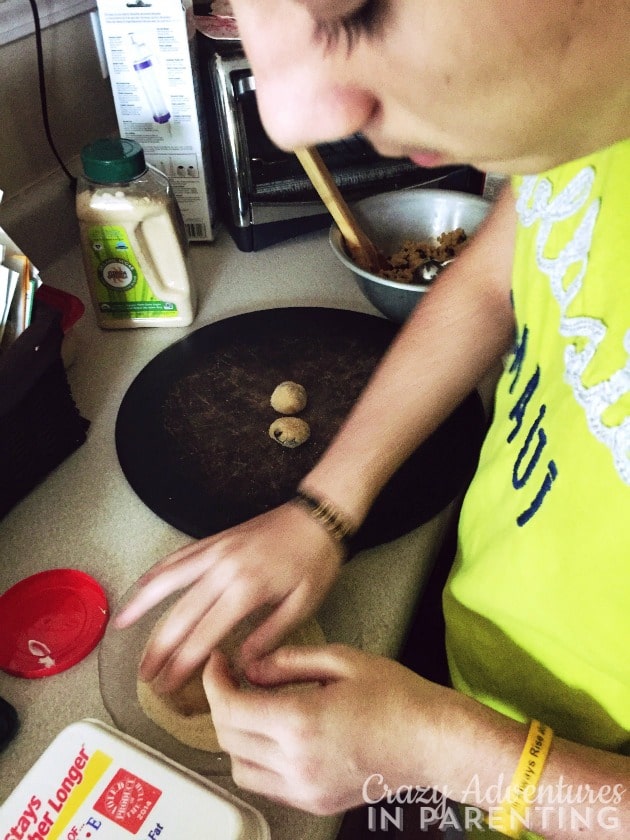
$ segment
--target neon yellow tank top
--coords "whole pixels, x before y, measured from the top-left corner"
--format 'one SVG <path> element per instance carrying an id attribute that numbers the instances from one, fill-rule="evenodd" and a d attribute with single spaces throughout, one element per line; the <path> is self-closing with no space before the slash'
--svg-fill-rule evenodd
<path id="1" fill-rule="evenodd" d="M 465 499 L 460 523 L 458 554 L 444 594 L 449 662 L 454 687 L 520 721 L 534 717 L 550 725 L 558 734 L 581 743 L 630 754 L 630 209 L 630 140 L 538 176 L 519 178 L 514 185 L 519 219 L 513 277 L 513 297 L 517 327 L 517 343 L 498 386 L 493 423 L 483 447 L 479 467 Z"/>

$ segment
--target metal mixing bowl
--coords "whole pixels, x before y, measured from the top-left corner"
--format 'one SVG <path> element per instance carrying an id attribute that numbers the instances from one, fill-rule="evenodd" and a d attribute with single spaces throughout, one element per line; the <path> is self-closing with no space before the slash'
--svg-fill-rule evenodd
<path id="1" fill-rule="evenodd" d="M 376 246 L 387 256 L 396 252 L 405 240 L 421 241 L 435 239 L 443 232 L 462 227 L 469 238 L 474 233 L 489 211 L 490 202 L 478 196 L 457 191 L 423 188 L 412 188 L 375 195 L 358 201 L 351 206 L 357 219 Z M 391 320 L 400 323 L 404 322 L 431 284 L 408 284 L 382 278 L 358 267 L 347 253 L 344 240 L 334 223 L 330 231 L 330 241 L 333 251 L 342 263 L 352 272 L 359 287 L 374 307 Z"/>

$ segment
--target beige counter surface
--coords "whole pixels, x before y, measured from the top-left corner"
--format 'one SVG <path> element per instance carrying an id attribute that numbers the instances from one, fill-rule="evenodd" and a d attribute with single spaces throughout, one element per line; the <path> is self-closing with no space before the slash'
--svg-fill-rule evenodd
<path id="1" fill-rule="evenodd" d="M 112 610 L 139 575 L 164 555 L 189 541 L 188 537 L 156 517 L 137 497 L 122 474 L 115 451 L 114 430 L 118 407 L 132 380 L 156 354 L 189 331 L 226 317 L 257 309 L 297 305 L 342 308 L 376 314 L 330 251 L 325 233 L 311 234 L 250 255 L 239 251 L 225 231 L 220 231 L 215 242 L 193 246 L 192 259 L 200 295 L 199 314 L 191 328 L 102 331 L 96 326 L 85 289 L 77 241 L 71 241 L 45 265 L 39 265 L 44 281 L 80 296 L 86 303 L 86 313 L 75 329 L 76 358 L 67 373 L 80 412 L 91 422 L 87 442 L 0 522 L 0 593 L 30 574 L 57 567 L 78 568 L 95 577 L 105 589 Z M 404 637 L 415 602 L 430 569 L 448 517 L 448 511 L 416 531 L 392 543 L 361 553 L 347 565 L 318 616 L 329 640 L 347 642 L 377 653 L 395 656 Z M 98 678 L 98 654 L 95 650 L 82 663 L 60 674 L 39 680 L 19 679 L 0 672 L 0 694 L 17 708 L 21 721 L 20 733 L 0 757 L 0 799 L 1 803 L 57 733 L 69 723 L 89 716 L 112 724 L 101 697 Z M 339 820 L 310 817 L 240 792 L 267 816 L 275 840 L 328 840 L 336 836 Z M 0 221 L 28 254 L 30 241 L 13 233 L 0 214 Z M 214 780 L 234 791 L 232 780 L 221 776 Z"/>

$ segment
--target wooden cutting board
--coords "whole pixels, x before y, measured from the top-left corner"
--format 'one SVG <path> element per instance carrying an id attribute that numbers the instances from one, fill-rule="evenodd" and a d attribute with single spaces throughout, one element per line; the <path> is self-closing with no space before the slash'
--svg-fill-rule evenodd
<path id="1" fill-rule="evenodd" d="M 315 464 L 363 388 L 400 327 L 387 320 L 357 312 L 324 308 L 299 307 L 258 311 L 236 316 L 202 327 L 160 353 L 137 376 L 122 401 L 116 423 L 116 444 L 119 461 L 130 485 L 149 508 L 168 523 L 194 538 L 211 535 L 291 499 L 299 480 Z M 472 476 L 485 430 L 484 410 L 477 393 L 470 395 L 444 424 L 411 456 L 382 492 L 353 543 L 354 551 L 399 537 L 432 518 L 459 493 Z M 312 427 L 309 441 L 296 449 L 285 449 L 268 436 L 268 426 L 279 416 L 268 402 L 275 386 L 286 379 L 301 383 L 308 392 L 308 405 L 301 415 Z"/>

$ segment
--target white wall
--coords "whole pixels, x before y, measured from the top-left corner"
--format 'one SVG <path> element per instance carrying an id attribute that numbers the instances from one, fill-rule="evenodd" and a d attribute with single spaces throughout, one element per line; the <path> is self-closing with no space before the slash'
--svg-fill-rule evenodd
<path id="1" fill-rule="evenodd" d="M 35 29 L 33 12 L 30 3 L 23 0 L 0 0 L 0 46 L 32 33 Z M 69 19 L 78 15 L 96 9 L 96 0 L 36 0 L 37 12 L 41 28 L 45 28 Z"/>
<path id="2" fill-rule="evenodd" d="M 117 127 L 109 79 L 103 79 L 93 37 L 89 14 L 82 14 L 43 30 L 43 46 L 51 130 L 59 153 L 64 161 L 76 168 L 76 157 L 83 145 L 99 137 L 116 133 Z M 5 202 L 51 173 L 60 169 L 47 144 L 41 114 L 35 41 L 33 34 L 0 46 L 0 189 L 4 190 Z M 13 18 L 5 13 L 11 8 L 12 0 L 0 0 L 0 32 L 7 31 Z M 41 16 L 46 8 L 42 0 L 38 1 Z M 27 0 L 21 0 L 21 5 L 31 9 Z M 75 0 L 64 0 L 69 6 Z"/>

